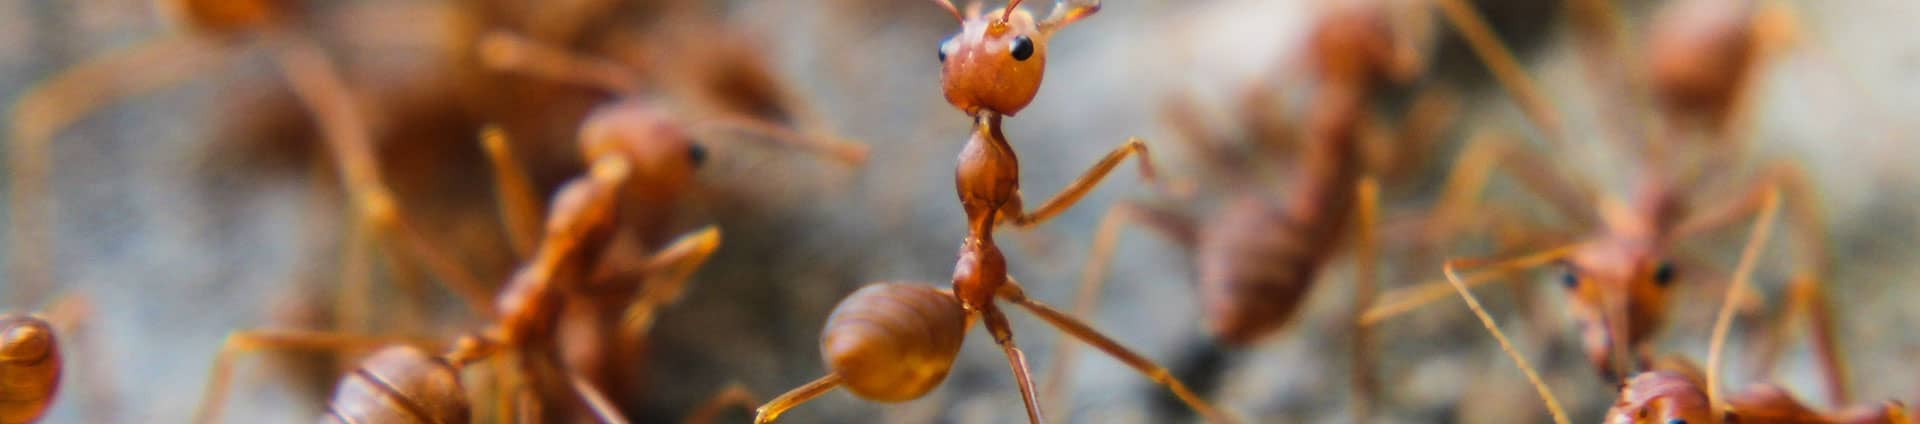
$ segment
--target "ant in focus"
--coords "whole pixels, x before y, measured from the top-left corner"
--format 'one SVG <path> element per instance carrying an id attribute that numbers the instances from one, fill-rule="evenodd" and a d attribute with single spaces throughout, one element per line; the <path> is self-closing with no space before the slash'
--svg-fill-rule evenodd
<path id="1" fill-rule="evenodd" d="M 1006 259 L 992 239 L 997 226 L 1029 227 L 1048 220 L 1077 202 L 1126 157 L 1139 153 L 1144 177 L 1154 178 L 1143 140 L 1133 139 L 1104 158 L 1060 193 L 1029 212 L 1020 198 L 1018 161 L 1000 126 L 1003 117 L 1018 113 L 1034 99 L 1044 73 L 1048 40 L 1056 31 L 1100 10 L 1098 0 L 1063 0 L 1042 20 L 1019 7 L 1019 0 L 983 14 L 977 2 L 963 13 L 948 0 L 935 0 L 963 25 L 960 32 L 940 45 L 943 91 L 948 102 L 974 119 L 974 131 L 959 156 L 955 188 L 968 221 L 949 291 L 907 282 L 866 285 L 837 304 L 821 335 L 821 353 L 831 373 L 779 396 L 760 408 L 755 422 L 770 423 L 789 409 L 841 386 L 865 399 L 889 403 L 919 398 L 939 385 L 952 367 L 965 334 L 975 320 L 981 320 L 1006 355 L 1031 423 L 1044 421 L 1025 355 L 1015 344 L 1009 320 L 995 302 L 996 298 L 1022 306 L 1067 334 L 1100 348 L 1166 387 L 1209 421 L 1228 422 L 1233 420 L 1204 401 L 1162 367 L 1114 341 L 1075 318 L 1026 296 L 1022 287 L 1007 272 Z"/>

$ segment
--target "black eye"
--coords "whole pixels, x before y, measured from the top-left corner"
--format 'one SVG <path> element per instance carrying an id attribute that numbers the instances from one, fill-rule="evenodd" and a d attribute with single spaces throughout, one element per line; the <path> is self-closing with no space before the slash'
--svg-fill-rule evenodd
<path id="1" fill-rule="evenodd" d="M 1030 38 L 1026 36 L 1019 36 L 1014 39 L 1010 47 L 1011 56 L 1019 61 L 1024 61 L 1030 58 L 1034 53 L 1034 47 Z"/>
<path id="2" fill-rule="evenodd" d="M 1569 289 L 1575 289 L 1579 284 L 1579 277 L 1575 271 L 1571 268 L 1567 268 L 1560 276 L 1560 281 L 1564 288 Z"/>
<path id="3" fill-rule="evenodd" d="M 704 163 L 707 157 L 707 151 L 701 144 L 690 144 L 688 150 L 688 158 L 694 167 L 701 167 Z"/>
<path id="4" fill-rule="evenodd" d="M 1675 418 L 1677 419 L 1671 419 L 1667 421 L 1667 424 L 1687 424 L 1687 420 L 1681 419 Z"/>
<path id="5" fill-rule="evenodd" d="M 953 41 L 956 36 L 951 36 L 941 42 L 938 48 L 938 58 L 943 64 L 947 59 L 950 51 L 954 46 Z"/>
<path id="6" fill-rule="evenodd" d="M 1655 268 L 1653 278 L 1655 283 L 1660 286 L 1664 287 L 1671 284 L 1676 275 L 1674 267 L 1671 262 L 1664 261 Z"/>

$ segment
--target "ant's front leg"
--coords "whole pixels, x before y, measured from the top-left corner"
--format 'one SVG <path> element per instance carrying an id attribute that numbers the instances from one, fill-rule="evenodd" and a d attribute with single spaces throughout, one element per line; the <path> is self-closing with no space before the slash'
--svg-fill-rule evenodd
<path id="1" fill-rule="evenodd" d="M 1111 152 L 1063 190 L 1030 212 L 1021 212 L 1024 207 L 1019 193 L 1001 207 L 997 222 L 1019 228 L 1031 227 L 1056 216 L 1075 204 L 1088 193 L 1128 156 L 1139 155 L 1140 174 L 1151 184 L 1157 184 L 1157 174 L 1144 140 L 1136 137 L 1130 139 L 1124 144 Z"/>

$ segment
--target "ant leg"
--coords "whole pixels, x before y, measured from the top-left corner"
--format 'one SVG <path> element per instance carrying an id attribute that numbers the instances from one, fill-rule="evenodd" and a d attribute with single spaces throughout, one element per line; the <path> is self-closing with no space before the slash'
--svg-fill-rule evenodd
<path id="1" fill-rule="evenodd" d="M 980 311 L 985 326 L 996 342 L 1004 351 L 1022 396 L 1030 423 L 1037 424 L 1045 422 L 1038 401 L 1028 362 L 1024 354 L 1015 344 L 1010 323 L 1002 312 L 989 301 Z"/>
<path id="2" fill-rule="evenodd" d="M 1140 172 L 1143 178 L 1153 184 L 1157 184 L 1157 173 L 1144 140 L 1136 137 L 1129 139 L 1126 143 L 1112 151 L 1107 156 L 1090 168 L 1080 177 L 1039 207 L 1030 212 L 1020 212 L 1021 202 L 1017 198 L 1007 203 L 1006 209 L 1001 210 L 1004 224 L 1020 228 L 1031 227 L 1054 217 L 1076 203 L 1096 186 L 1100 181 L 1130 155 L 1139 155 Z"/>
<path id="3" fill-rule="evenodd" d="M 51 144 L 60 131 L 113 100 L 145 93 L 203 73 L 206 69 L 219 64 L 224 52 L 199 37 L 166 36 L 97 57 L 71 67 L 33 85 L 15 101 L 10 111 L 11 129 L 7 155 L 9 173 L 8 270 L 13 299 L 42 299 L 53 285 L 55 215 L 51 190 L 52 157 Z"/>
<path id="4" fill-rule="evenodd" d="M 1550 142 L 1556 146 L 1564 145 L 1565 134 L 1553 105 L 1537 89 L 1509 48 L 1500 41 L 1491 28 L 1467 0 L 1435 0 L 1448 21 L 1455 27 L 1471 49 L 1487 67 L 1531 121 L 1540 126 Z"/>
<path id="5" fill-rule="evenodd" d="M 1453 291 L 1455 285 L 1466 288 L 1470 288 L 1490 282 L 1498 281 L 1499 277 L 1518 271 L 1548 264 L 1564 258 L 1582 245 L 1574 244 L 1561 246 L 1512 259 L 1496 262 L 1485 260 L 1456 259 L 1449 261 L 1479 268 L 1493 268 L 1472 275 L 1464 279 L 1422 283 L 1418 285 L 1390 291 L 1381 296 L 1382 300 L 1360 315 L 1359 321 L 1362 326 L 1371 326 L 1445 297 Z"/>
<path id="6" fill-rule="evenodd" d="M 735 131 L 756 136 L 749 139 L 789 146 L 825 155 L 850 166 L 857 166 L 864 163 L 868 155 L 868 146 L 836 136 L 804 133 L 782 124 L 756 117 L 737 114 L 730 114 L 722 116 L 703 119 L 691 126 L 691 130 L 700 132 L 713 131 Z"/>
<path id="7" fill-rule="evenodd" d="M 1770 234 L 1780 200 L 1777 191 L 1769 191 L 1764 196 L 1762 211 L 1755 220 L 1749 240 L 1743 248 L 1740 261 L 1730 282 L 1725 297 L 1717 314 L 1712 333 L 1705 373 L 1707 393 L 1709 402 L 1716 411 L 1725 410 L 1718 381 L 1718 371 L 1724 343 L 1731 325 L 1736 296 L 1742 292 L 1750 279 L 1758 257 Z"/>
<path id="8" fill-rule="evenodd" d="M 641 92 L 647 84 L 633 76 L 631 70 L 619 64 L 579 55 L 558 46 L 548 44 L 506 31 L 495 31 L 483 35 L 478 44 L 478 54 L 484 66 L 496 70 L 517 73 L 556 82 L 603 90 L 616 94 L 628 94 Z"/>
<path id="9" fill-rule="evenodd" d="M 842 382 L 842 377 L 837 374 L 830 374 L 796 388 L 775 398 L 756 409 L 755 424 L 769 424 L 775 421 L 780 415 L 794 407 L 809 401 L 838 387 Z"/>
<path id="10" fill-rule="evenodd" d="M 1358 215 L 1355 248 L 1355 287 L 1352 307 L 1351 362 L 1351 382 L 1354 398 L 1350 404 L 1355 421 L 1367 422 L 1367 412 L 1378 393 L 1378 386 L 1372 372 L 1372 357 L 1370 348 L 1369 326 L 1362 325 L 1360 319 L 1373 300 L 1375 293 L 1375 269 L 1378 253 L 1377 248 L 1376 229 L 1378 221 L 1379 189 L 1377 182 L 1373 177 L 1364 177 L 1356 189 Z"/>
<path id="11" fill-rule="evenodd" d="M 1171 391 L 1198 414 L 1211 422 L 1237 422 L 1233 418 L 1219 411 L 1177 379 L 1165 368 L 1111 339 L 1078 319 L 1057 310 L 1036 300 L 1028 298 L 1018 283 L 1010 278 L 997 295 L 1002 299 L 1020 305 L 1066 334 L 1095 347 L 1126 364 Z"/>
<path id="12" fill-rule="evenodd" d="M 1484 328 L 1495 338 L 1503 350 L 1523 372 L 1543 400 L 1554 420 L 1558 424 L 1569 424 L 1570 422 L 1557 400 L 1532 366 L 1512 345 L 1499 328 L 1497 324 L 1468 289 L 1467 285 L 1461 282 L 1454 268 L 1472 261 L 1466 260 L 1449 260 L 1442 267 L 1447 280 L 1466 304 L 1482 323 Z"/>
<path id="13" fill-rule="evenodd" d="M 732 407 L 738 407 L 751 411 L 759 403 L 755 395 L 738 383 L 729 385 L 725 388 L 697 406 L 681 423 L 686 424 L 711 424 L 723 410 Z"/>
<path id="14" fill-rule="evenodd" d="M 239 354 L 266 350 L 297 350 L 330 351 L 370 350 L 390 344 L 415 342 L 408 338 L 380 337 L 331 332 L 253 330 L 235 332 L 228 335 L 215 359 L 206 390 L 192 422 L 206 423 L 219 421 L 218 416 L 227 396 L 232 376 L 232 368 Z"/>
<path id="15" fill-rule="evenodd" d="M 496 198 L 509 241 L 517 257 L 530 258 L 541 235 L 542 203 L 525 168 L 515 155 L 504 130 L 497 126 L 488 126 L 481 131 L 482 149 L 488 157 L 494 171 L 496 190 Z"/>
<path id="16" fill-rule="evenodd" d="M 1106 271 L 1119 237 L 1127 224 L 1134 223 L 1143 225 L 1187 248 L 1194 246 L 1197 238 L 1195 224 L 1189 217 L 1131 202 L 1121 202 L 1110 208 L 1099 224 L 1087 261 L 1083 267 L 1082 275 L 1072 308 L 1072 316 L 1091 317 L 1096 315 L 1099 295 L 1104 285 Z M 1053 411 L 1066 410 L 1070 395 L 1070 376 L 1077 354 L 1077 346 L 1072 339 L 1064 338 L 1057 342 L 1047 373 L 1043 379 L 1042 404 Z"/>
<path id="17" fill-rule="evenodd" d="M 648 332 L 654 321 L 656 310 L 659 306 L 676 302 L 681 297 L 692 274 L 699 269 L 719 246 L 721 239 L 720 229 L 710 226 L 675 240 L 647 259 L 643 270 L 648 277 L 644 279 L 640 294 L 624 311 L 621 327 L 621 338 L 635 340 Z"/>
<path id="18" fill-rule="evenodd" d="M 584 377 L 575 373 L 567 372 L 567 377 L 572 388 L 588 408 L 602 424 L 627 424 L 628 420 L 619 412 L 617 407 L 607 398 L 605 394 Z"/>
<path id="19" fill-rule="evenodd" d="M 1531 192 L 1546 201 L 1564 217 L 1585 224 L 1593 217 L 1588 199 L 1593 198 L 1585 186 L 1561 177 L 1547 167 L 1553 162 L 1530 149 L 1519 146 L 1505 136 L 1489 132 L 1478 134 L 1460 154 L 1443 186 L 1440 198 L 1432 208 L 1433 216 L 1426 225 L 1421 245 L 1430 245 L 1449 239 L 1481 210 L 1481 195 L 1496 168 L 1511 174 Z"/>
<path id="20" fill-rule="evenodd" d="M 331 63 L 311 40 L 288 35 L 276 47 L 276 59 L 296 95 L 316 118 L 327 146 L 334 156 L 342 178 L 356 208 L 356 220 L 370 220 L 378 238 L 394 241 L 459 295 L 480 315 L 491 315 L 491 294 L 484 284 L 422 236 L 401 212 L 391 192 L 382 180 L 366 123 L 354 103 L 353 94 Z"/>
<path id="21" fill-rule="evenodd" d="M 1722 207 L 1702 212 L 1677 225 L 1674 231 L 1677 239 L 1731 225 L 1741 218 L 1766 209 L 1771 196 L 1782 196 L 1794 234 L 1796 255 L 1800 258 L 1799 269 L 1790 283 L 1789 293 L 1793 296 L 1786 315 L 1776 326 L 1761 349 L 1760 369 L 1771 369 L 1775 354 L 1787 340 L 1788 329 L 1804 316 L 1816 359 L 1824 376 L 1829 402 L 1846 405 L 1845 365 L 1841 359 L 1834 335 L 1834 323 L 1825 299 L 1823 278 L 1827 273 L 1831 262 L 1824 232 L 1824 223 L 1815 192 L 1803 169 L 1792 162 L 1780 161 L 1772 164 L 1763 175 L 1752 182 L 1747 190 L 1734 200 L 1718 202 Z"/>

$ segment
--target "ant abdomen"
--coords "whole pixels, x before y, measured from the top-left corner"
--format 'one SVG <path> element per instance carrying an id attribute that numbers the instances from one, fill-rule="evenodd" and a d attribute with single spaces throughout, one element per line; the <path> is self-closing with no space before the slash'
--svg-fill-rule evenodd
<path id="1" fill-rule="evenodd" d="M 62 363 L 53 329 L 46 321 L 24 314 L 0 314 L 0 423 L 20 423 L 33 422 L 45 413 L 58 386 L 62 368 Z"/>
<path id="2" fill-rule="evenodd" d="M 967 323 L 966 312 L 953 296 L 927 285 L 898 283 L 881 283 L 867 286 L 853 293 L 839 303 L 825 325 L 821 339 L 822 356 L 830 369 L 843 378 L 847 389 L 864 398 L 886 402 L 906 401 L 920 397 L 939 385 L 948 373 L 962 345 Z"/>
<path id="3" fill-rule="evenodd" d="M 1280 211 L 1260 200 L 1242 199 L 1224 209 L 1217 222 L 1205 228 L 1195 255 L 1200 294 L 1210 330 L 1223 342 L 1238 345 L 1248 344 L 1280 327 L 1291 317 L 1312 284 L 1324 254 L 1313 251 L 1311 246 L 1324 246 L 1300 239 L 1302 232 L 1288 224 L 1289 220 L 1276 218 Z"/>
<path id="4" fill-rule="evenodd" d="M 394 422 L 461 423 L 470 421 L 470 405 L 460 381 L 458 369 L 444 360 L 430 355 L 416 348 L 404 346 L 387 347 L 363 361 L 361 366 L 342 379 L 321 421 L 328 423 Z"/>

